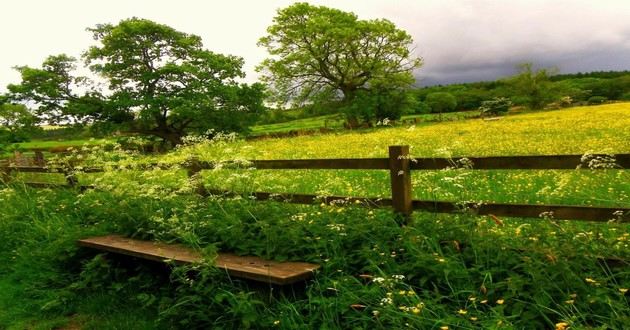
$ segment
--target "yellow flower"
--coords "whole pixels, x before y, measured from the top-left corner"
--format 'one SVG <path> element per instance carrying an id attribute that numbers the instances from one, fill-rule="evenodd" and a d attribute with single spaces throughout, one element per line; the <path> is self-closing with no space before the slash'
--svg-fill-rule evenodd
<path id="1" fill-rule="evenodd" d="M 597 283 L 597 281 L 591 278 L 587 278 L 584 280 L 588 283 L 593 284 Z"/>
<path id="2" fill-rule="evenodd" d="M 280 324 L 280 320 L 275 320 L 273 324 L 275 325 L 279 325 Z"/>
<path id="3" fill-rule="evenodd" d="M 626 294 L 624 293 L 628 292 L 629 289 L 625 288 L 619 288 L 618 290 L 623 294 Z"/>
<path id="4" fill-rule="evenodd" d="M 566 300 L 565 303 L 568 304 L 573 304 L 574 302 L 574 300 L 572 299 L 570 300 Z"/>
<path id="5" fill-rule="evenodd" d="M 462 315 L 466 315 L 467 313 L 467 311 L 463 309 L 460 309 L 458 312 L 458 314 Z"/>
<path id="6" fill-rule="evenodd" d="M 441 326 L 440 329 L 443 330 L 449 330 L 449 327 L 447 326 Z"/>
<path id="7" fill-rule="evenodd" d="M 479 302 L 482 304 L 485 304 L 489 301 L 487 300 L 483 300 Z"/>
<path id="8" fill-rule="evenodd" d="M 417 314 L 416 315 L 420 313 L 421 311 L 421 309 L 417 307 L 413 307 L 411 310 L 413 314 Z"/>
<path id="9" fill-rule="evenodd" d="M 564 322 L 558 322 L 560 323 L 556 323 L 556 330 L 563 330 L 568 329 L 566 328 L 570 325 L 568 323 Z"/>
<path id="10" fill-rule="evenodd" d="M 497 304 L 502 305 L 504 303 L 504 299 L 500 299 L 496 301 Z"/>
<path id="11" fill-rule="evenodd" d="M 472 321 L 476 321 L 479 319 L 476 317 L 470 317 L 470 320 Z"/>

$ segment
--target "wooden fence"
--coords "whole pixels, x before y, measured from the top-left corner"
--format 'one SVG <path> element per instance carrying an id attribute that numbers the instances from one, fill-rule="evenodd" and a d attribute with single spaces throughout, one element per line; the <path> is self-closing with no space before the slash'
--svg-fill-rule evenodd
<path id="1" fill-rule="evenodd" d="M 543 215 L 557 219 L 607 222 L 611 220 L 626 221 L 630 219 L 630 207 L 603 207 L 560 205 L 545 205 L 494 203 L 461 203 L 445 201 L 421 200 L 414 200 L 412 196 L 411 172 L 417 170 L 432 170 L 463 167 L 476 170 L 542 170 L 546 169 L 575 170 L 630 169 L 630 154 L 604 155 L 593 155 L 589 158 L 582 155 L 518 156 L 443 158 L 410 158 L 408 146 L 389 146 L 389 158 L 337 159 L 260 160 L 253 160 L 248 163 L 254 168 L 260 170 L 324 169 L 329 170 L 388 170 L 390 174 L 391 198 L 379 198 L 344 196 L 330 196 L 324 197 L 306 194 L 282 194 L 267 192 L 255 192 L 250 195 L 258 200 L 276 200 L 300 204 L 329 203 L 345 201 L 373 207 L 392 207 L 407 220 L 415 209 L 441 213 L 454 213 L 469 212 L 479 215 L 489 215 L 515 217 L 539 217 Z M 5 178 L 9 177 L 11 171 L 26 172 L 51 172 L 55 170 L 39 166 L 5 166 L 0 168 Z M 192 179 L 200 171 L 216 168 L 214 163 L 194 160 L 183 165 Z M 71 170 L 65 170 L 66 180 L 69 186 L 78 186 L 78 180 Z M 234 192 L 211 190 L 200 187 L 197 192 L 204 195 L 215 194 L 237 194 Z M 86 168 L 81 171 L 87 173 L 103 172 L 104 168 Z M 51 185 L 40 183 L 29 183 L 34 186 L 46 187 Z M 594 162 L 589 164 L 591 159 L 600 159 Z M 241 162 L 233 166 L 243 166 Z M 83 185 L 82 189 L 89 188 Z"/>

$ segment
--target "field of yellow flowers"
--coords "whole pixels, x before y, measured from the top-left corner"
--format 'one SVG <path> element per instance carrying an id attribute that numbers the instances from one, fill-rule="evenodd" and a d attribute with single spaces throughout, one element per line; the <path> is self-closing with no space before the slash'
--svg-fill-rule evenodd
<path id="1" fill-rule="evenodd" d="M 588 329 L 622 329 L 630 323 L 629 224 L 614 222 L 596 224 L 547 218 L 525 219 L 415 213 L 410 226 L 401 227 L 391 210 L 362 208 L 344 204 L 304 206 L 273 202 L 256 202 L 247 198 L 214 196 L 205 199 L 191 194 L 196 187 L 180 168 L 132 169 L 140 163 L 178 164 L 193 157 L 213 161 L 271 159 L 386 157 L 388 145 L 409 144 L 414 157 L 611 153 L 630 153 L 630 103 L 511 115 L 494 121 L 471 120 L 293 138 L 246 141 L 220 134 L 213 139 L 191 138 L 189 144 L 165 155 L 147 157 L 110 148 L 86 147 L 90 153 L 72 155 L 89 165 L 129 164 L 130 170 L 80 175 L 81 182 L 95 185 L 98 189 L 81 192 L 70 190 L 32 190 L 15 181 L 0 190 L 0 265 L 0 319 L 0 329 L 36 328 L 137 329 L 209 328 L 222 329 L 349 329 Z M 477 171 L 460 169 L 413 172 L 414 197 L 424 199 L 617 206 L 630 207 L 630 173 L 626 170 L 510 171 Z M 223 188 L 241 192 L 258 191 L 315 193 L 319 195 L 388 196 L 388 173 L 384 171 L 296 171 L 219 169 L 201 172 L 202 181 L 208 188 Z M 185 243 L 209 256 L 206 262 L 190 267 L 154 265 L 78 249 L 74 243 L 78 238 L 105 233 L 118 233 L 139 238 Z M 322 265 L 312 282 L 283 290 L 258 286 L 229 277 L 210 265 L 215 251 L 228 251 L 278 260 L 308 261 Z"/>

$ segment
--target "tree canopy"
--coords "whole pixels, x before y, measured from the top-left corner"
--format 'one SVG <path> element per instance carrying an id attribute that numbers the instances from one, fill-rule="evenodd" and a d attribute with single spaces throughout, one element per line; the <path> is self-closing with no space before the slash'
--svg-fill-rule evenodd
<path id="1" fill-rule="evenodd" d="M 109 115 L 105 113 L 101 95 L 92 88 L 92 83 L 88 78 L 80 76 L 73 76 L 73 72 L 76 68 L 76 59 L 65 54 L 61 54 L 48 57 L 43 63 L 41 68 L 33 68 L 26 66 L 14 67 L 20 74 L 22 79 L 21 83 L 8 85 L 11 99 L 15 101 L 24 101 L 34 106 L 34 114 L 49 123 L 53 124 L 63 122 L 80 122 L 102 118 Z M 83 94 L 79 94 L 78 89 L 83 89 Z"/>
<path id="2" fill-rule="evenodd" d="M 242 70 L 243 60 L 239 57 L 217 54 L 203 48 L 200 37 L 178 31 L 170 27 L 144 19 L 133 18 L 121 21 L 118 25 L 101 24 L 89 29 L 99 44 L 90 48 L 83 56 L 92 71 L 107 79 L 111 93 L 109 99 L 111 107 L 125 113 L 134 120 L 130 123 L 134 131 L 158 136 L 174 144 L 178 144 L 187 132 L 203 132 L 209 129 L 232 130 L 241 130 L 247 127 L 249 116 L 262 110 L 263 87 L 259 84 L 249 85 L 237 83 L 237 78 L 245 76 Z"/>
<path id="3" fill-rule="evenodd" d="M 279 11 L 272 24 L 267 30 L 267 35 L 259 39 L 259 44 L 267 49 L 271 57 L 263 61 L 258 69 L 262 74 L 262 80 L 268 84 L 277 102 L 284 103 L 288 102 L 301 103 L 315 100 L 323 94 L 332 97 L 339 97 L 345 100 L 352 100 L 359 90 L 368 90 L 374 86 L 379 86 L 379 90 L 406 88 L 414 83 L 413 70 L 422 64 L 421 59 L 413 56 L 411 46 L 413 41 L 410 35 L 386 19 L 360 20 L 355 14 L 321 6 L 315 6 L 305 3 L 296 3 Z"/>
<path id="4" fill-rule="evenodd" d="M 22 83 L 8 86 L 11 100 L 35 105 L 34 113 L 43 120 L 50 123 L 113 123 L 131 132 L 157 136 L 174 145 L 180 143 L 183 136 L 189 133 L 202 133 L 211 129 L 233 131 L 245 131 L 256 115 L 264 109 L 262 102 L 264 93 L 263 85 L 257 83 L 252 85 L 239 83 L 238 79 L 244 77 L 242 58 L 214 53 L 203 48 L 200 37 L 178 31 L 168 26 L 144 19 L 132 18 L 121 21 L 117 24 L 100 24 L 88 29 L 92 34 L 97 44 L 89 48 L 83 55 L 86 65 L 108 83 L 106 88 L 97 89 L 95 84 L 86 77 L 73 76 L 77 60 L 65 54 L 47 57 L 41 68 L 16 67 L 22 77 Z"/>

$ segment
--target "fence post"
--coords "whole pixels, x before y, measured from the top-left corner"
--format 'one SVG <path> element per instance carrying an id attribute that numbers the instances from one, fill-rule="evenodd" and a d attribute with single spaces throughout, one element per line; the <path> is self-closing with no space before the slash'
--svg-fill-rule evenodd
<path id="1" fill-rule="evenodd" d="M 34 158 L 34 162 L 36 166 L 40 166 L 41 167 L 45 166 L 45 162 L 43 152 L 41 151 L 35 151 Z"/>
<path id="2" fill-rule="evenodd" d="M 14 164 L 17 166 L 25 166 L 25 160 L 21 152 L 19 151 L 14 151 Z"/>
<path id="3" fill-rule="evenodd" d="M 10 182 L 11 176 L 11 169 L 8 163 L 6 166 L 4 165 L 3 164 L 1 168 L 0 166 L 0 183 L 8 184 Z"/>
<path id="4" fill-rule="evenodd" d="M 75 187 L 79 182 L 77 177 L 75 173 L 74 174 L 72 169 L 69 170 L 65 171 L 64 172 L 64 176 L 65 174 L 67 184 L 71 187 Z"/>
<path id="5" fill-rule="evenodd" d="M 391 185 L 392 197 L 392 205 L 395 211 L 402 215 L 404 219 L 403 224 L 407 223 L 413 211 L 412 204 L 411 178 L 409 152 L 409 146 L 389 146 L 389 164 Z"/>

